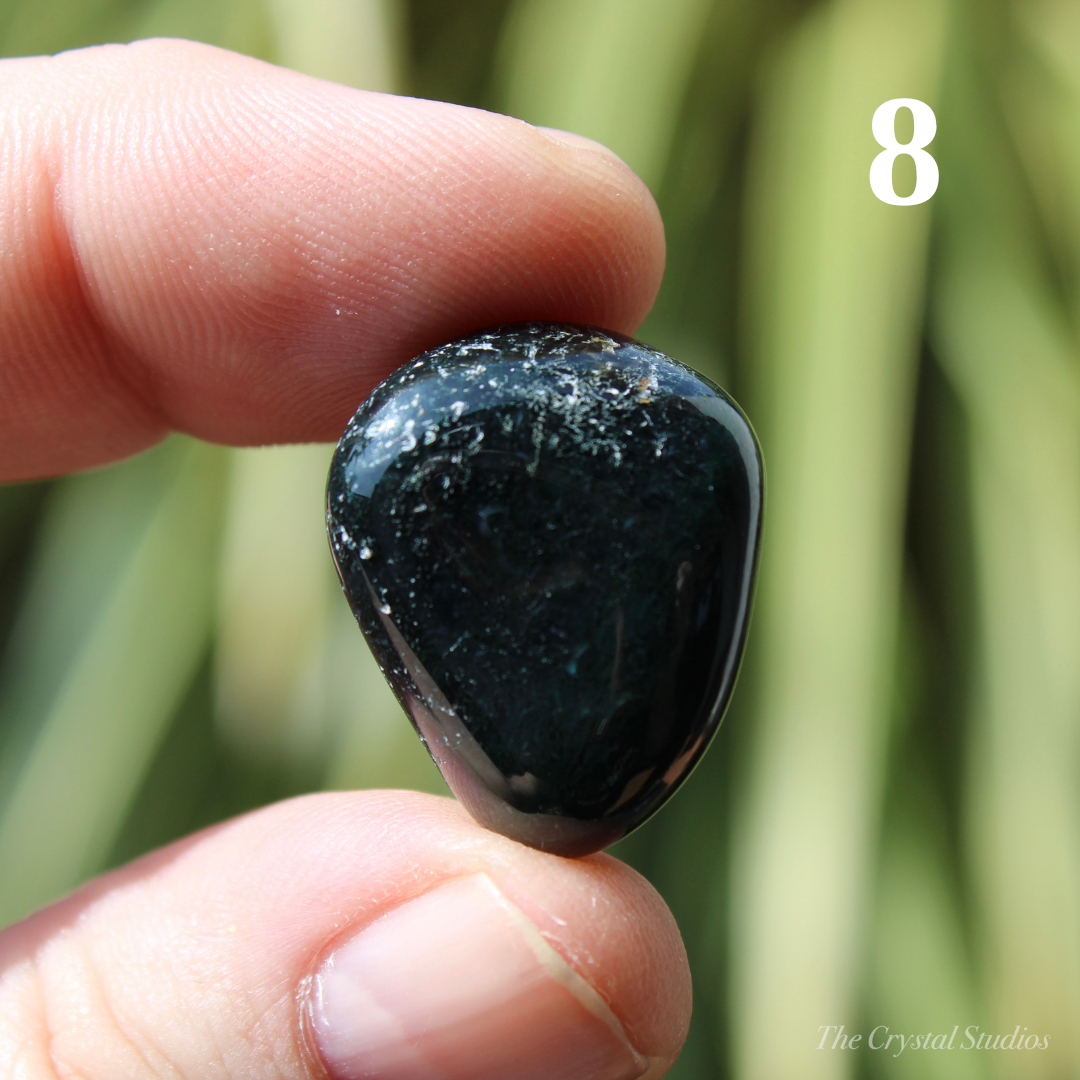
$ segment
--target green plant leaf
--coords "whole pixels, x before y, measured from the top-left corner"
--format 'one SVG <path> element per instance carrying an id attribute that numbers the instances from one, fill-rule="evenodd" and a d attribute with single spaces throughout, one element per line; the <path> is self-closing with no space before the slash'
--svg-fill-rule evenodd
<path id="1" fill-rule="evenodd" d="M 1080 904 L 1080 814 L 1074 766 L 1080 742 L 1080 473 L 1080 363 L 1066 314 L 1048 280 L 1037 272 L 1041 261 L 1022 225 L 1025 207 L 1015 196 L 1015 176 L 1006 168 L 986 169 L 987 160 L 1005 160 L 1002 137 L 985 108 L 965 108 L 965 136 L 957 133 L 952 165 L 957 177 L 933 309 L 936 348 L 969 416 L 976 551 L 976 577 L 982 621 L 977 693 L 971 729 L 967 838 L 977 897 L 990 1022 L 1008 1031 L 1016 1021 L 1054 1034 L 1049 1048 L 1023 1064 L 1025 1077 L 1070 1075 L 1080 1067 L 1080 943 L 1075 914 Z"/>
<path id="2" fill-rule="evenodd" d="M 869 129 L 876 106 L 900 95 L 936 101 L 946 9 L 936 0 L 914 3 L 838 0 L 808 15 L 763 76 L 762 101 L 748 183 L 752 196 L 747 241 L 747 328 L 752 348 L 755 416 L 759 425 L 769 483 L 757 617 L 756 731 L 733 875 L 732 988 L 736 1075 L 748 1079 L 796 1075 L 804 1080 L 851 1075 L 853 1057 L 814 1051 L 813 1033 L 823 1024 L 851 1024 L 857 1016 L 861 931 L 866 912 L 889 722 L 911 413 L 919 348 L 929 205 L 905 209 L 877 202 L 867 176 L 878 147 Z"/>
<path id="3" fill-rule="evenodd" d="M 500 102 L 508 112 L 530 122 L 571 131 L 594 139 L 614 149 L 654 190 L 662 181 L 675 124 L 710 6 L 709 0 L 669 0 L 661 5 L 651 0 L 519 0 L 509 14 L 502 45 Z"/>
<path id="4" fill-rule="evenodd" d="M 17 769 L 10 769 L 0 805 L 0 924 L 5 924 L 74 886 L 101 867 L 161 737 L 204 652 L 210 630 L 214 569 L 222 493 L 222 451 L 176 438 L 162 448 L 115 469 L 69 480 L 58 490 L 25 606 L 7 657 L 9 664 L 0 711 L 7 723 L 19 723 L 27 733 Z M 111 503 L 115 515 L 100 513 Z"/>

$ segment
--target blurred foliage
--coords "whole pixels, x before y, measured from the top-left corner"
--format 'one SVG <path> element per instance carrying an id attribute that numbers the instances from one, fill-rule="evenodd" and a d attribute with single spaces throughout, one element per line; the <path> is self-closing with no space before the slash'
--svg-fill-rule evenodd
<path id="1" fill-rule="evenodd" d="M 651 879 L 672 907 L 686 940 L 695 980 L 695 1022 L 673 1076 L 680 1080 L 875 1077 L 1054 1079 L 1080 1075 L 1080 823 L 1076 781 L 1080 684 L 1080 4 L 1066 0 L 321 0 L 0 0 L 0 53 L 16 56 L 161 33 L 198 38 L 341 81 L 492 108 L 608 143 L 649 181 L 665 217 L 670 251 L 664 288 L 640 336 L 717 378 L 745 404 L 762 437 L 770 483 L 760 596 L 742 683 L 717 743 L 677 798 L 616 850 Z M 226 815 L 313 787 L 400 786 L 444 790 L 336 596 L 320 522 L 326 446 L 231 452 L 176 438 L 140 458 L 85 476 L 0 489 L 0 924 L 101 870 Z M 940 192 L 920 208 L 885 207 L 869 191 L 872 110 L 901 95 L 930 102 L 939 117 Z M 843 1024 L 851 1031 L 951 1032 L 954 1025 L 1050 1034 L 1046 1052 L 817 1052 L 820 1025 Z M 915 183 L 904 158 L 893 174 L 899 191 Z"/>

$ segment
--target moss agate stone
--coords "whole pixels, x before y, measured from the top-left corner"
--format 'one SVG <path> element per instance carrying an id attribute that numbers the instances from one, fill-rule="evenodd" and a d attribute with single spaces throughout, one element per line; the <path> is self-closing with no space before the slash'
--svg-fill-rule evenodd
<path id="1" fill-rule="evenodd" d="M 724 391 L 686 366 L 629 338 L 591 328 L 554 324 L 521 324 L 482 331 L 423 354 L 391 375 L 351 419 L 334 456 L 328 481 L 327 514 L 331 546 L 345 594 L 389 683 L 456 796 L 483 825 L 537 848 L 570 856 L 595 851 L 622 837 L 660 807 L 700 759 L 719 723 L 737 674 L 749 617 L 762 511 L 762 467 L 755 438 L 745 417 Z"/>

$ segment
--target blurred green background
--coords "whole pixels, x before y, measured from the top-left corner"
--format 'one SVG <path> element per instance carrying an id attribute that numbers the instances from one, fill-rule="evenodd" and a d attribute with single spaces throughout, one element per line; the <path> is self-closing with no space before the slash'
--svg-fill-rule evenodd
<path id="1" fill-rule="evenodd" d="M 161 34 L 201 39 L 344 83 L 482 106 L 592 136 L 616 149 L 653 188 L 668 227 L 669 265 L 662 295 L 639 336 L 708 373 L 744 403 L 762 438 L 770 484 L 760 589 L 743 680 L 716 744 L 679 796 L 616 851 L 651 879 L 672 907 L 687 942 L 695 983 L 694 1026 L 673 1076 L 683 1080 L 840 1080 L 851 1077 L 1053 1080 L 1080 1077 L 1080 822 L 1076 784 L 1080 719 L 1080 4 L 1075 0 L 122 0 L 0 0 L 0 53 L 19 56 Z M 446 790 L 370 660 L 334 581 L 320 521 L 327 446 L 231 451 L 176 438 L 132 461 L 69 479 L 0 488 L 0 925 L 17 918 L 97 872 L 226 815 L 311 788 L 394 787 Z M 873 109 L 892 97 L 919 97 L 937 111 L 940 190 L 921 207 L 886 207 L 869 192 Z M 879 1023 L 894 1032 L 1013 1031 L 1050 1035 L 1048 1050 L 871 1052 L 864 1036 Z M 857 1051 L 817 1050 L 822 1024 L 865 1033 Z M 908 158 L 893 173 L 900 193 L 915 185 Z"/>

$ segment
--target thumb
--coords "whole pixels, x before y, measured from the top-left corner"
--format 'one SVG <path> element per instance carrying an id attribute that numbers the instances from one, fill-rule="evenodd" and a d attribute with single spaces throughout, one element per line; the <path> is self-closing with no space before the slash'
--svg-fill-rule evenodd
<path id="1" fill-rule="evenodd" d="M 569 861 L 529 849 L 478 828 L 452 801 L 402 791 L 313 795 L 267 808 L 180 842 L 99 880 L 0 935 L 0 1076 L 37 1077 L 308 1077 L 465 1080 L 625 1080 L 662 1076 L 679 1052 L 690 1014 L 687 962 L 674 922 L 658 896 L 638 875 L 607 855 Z"/>

